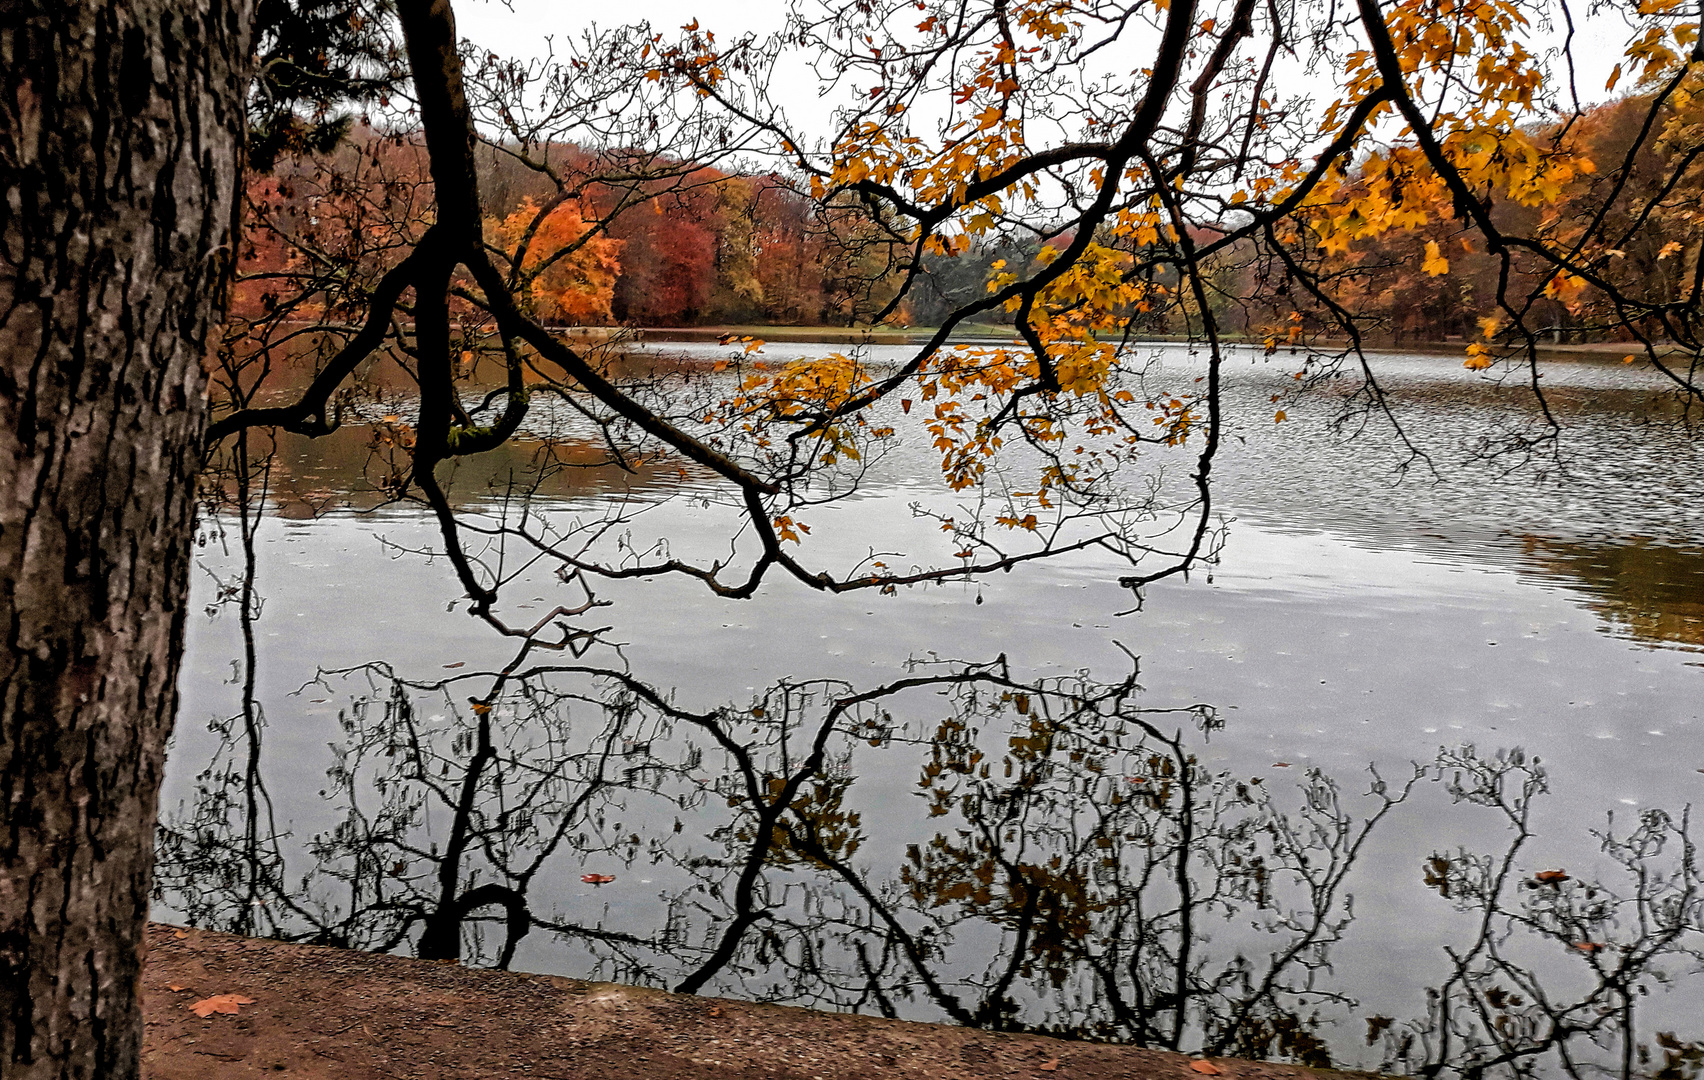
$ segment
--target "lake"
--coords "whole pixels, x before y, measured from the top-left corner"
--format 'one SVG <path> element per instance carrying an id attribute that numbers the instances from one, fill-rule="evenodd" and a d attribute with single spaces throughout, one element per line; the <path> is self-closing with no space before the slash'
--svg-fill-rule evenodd
<path id="1" fill-rule="evenodd" d="M 1271 419 L 1296 361 L 1234 350 L 1227 361 L 1226 447 L 1214 469 L 1221 557 L 1187 579 L 1150 586 L 1139 608 L 1116 580 L 1129 566 L 1085 552 L 1022 566 L 975 582 L 829 596 L 774 576 L 749 600 L 722 600 L 692 581 L 635 579 L 599 583 L 594 606 L 558 620 L 599 632 L 572 647 L 521 652 L 467 614 L 464 591 L 425 509 L 380 498 L 391 449 L 358 424 L 314 444 L 281 439 L 266 485 L 264 512 L 203 521 L 180 714 L 163 799 L 158 916 L 195 925 L 723 995 L 1362 1068 L 1572 1076 L 1593 1062 L 1620 1074 L 1692 1075 L 1704 1058 L 1704 906 L 1687 813 L 1704 786 L 1704 447 L 1653 374 L 1614 362 L 1570 357 L 1547 364 L 1544 385 L 1563 432 L 1536 455 L 1485 453 L 1538 415 L 1516 376 L 1505 382 L 1463 369 L 1455 356 L 1385 355 L 1376 359 L 1393 410 L 1419 460 L 1377 415 L 1344 418 L 1345 394 L 1328 381 Z M 727 495 L 689 469 L 643 463 L 633 474 L 589 467 L 572 421 L 525 507 L 529 528 L 598 525 L 597 543 L 706 560 L 726 547 Z M 905 441 L 873 465 L 856 497 L 811 512 L 810 557 L 837 566 L 913 548 L 939 534 L 913 507 L 948 512 L 937 457 Z M 504 581 L 503 617 L 526 626 L 593 598 L 561 565 L 491 532 L 475 551 Z M 452 493 L 470 522 L 523 520 L 513 476 L 536 476 L 529 441 L 460 464 Z M 728 352 L 711 343 L 650 343 L 639 362 L 701 364 Z M 1154 346 L 1154 364 L 1181 380 L 1204 365 L 1181 346 Z M 773 343 L 776 360 L 846 347 Z M 869 346 L 874 365 L 904 356 L 901 345 Z"/>

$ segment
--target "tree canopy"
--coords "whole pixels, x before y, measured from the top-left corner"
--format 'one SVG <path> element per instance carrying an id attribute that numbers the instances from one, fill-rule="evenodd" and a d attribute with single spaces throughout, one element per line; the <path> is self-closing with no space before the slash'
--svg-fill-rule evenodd
<path id="1" fill-rule="evenodd" d="M 1222 390 L 1227 350 L 1252 344 L 1277 364 L 1294 360 L 1297 391 L 1346 375 L 1345 414 L 1390 414 L 1368 345 L 1403 335 L 1458 336 L 1465 366 L 1528 383 L 1543 420 L 1529 431 L 1486 433 L 1486 452 L 1542 452 L 1558 435 L 1538 378 L 1546 344 L 1617 340 L 1696 405 L 1697 308 L 1704 275 L 1692 213 L 1696 22 L 1677 4 L 1616 11 L 1631 29 L 1622 79 L 1633 95 L 1595 107 L 1576 97 L 1568 5 L 1424 0 L 1327 8 L 1246 1 L 1111 4 L 1001 1 L 808 6 L 777 35 L 723 40 L 697 21 L 668 34 L 643 25 L 589 33 L 545 60 L 521 61 L 456 47 L 448 4 L 399 8 L 412 78 L 411 94 L 335 154 L 299 155 L 252 186 L 250 242 L 262 294 L 231 333 L 213 441 L 262 425 L 314 436 L 361 412 L 346 380 L 374 353 L 390 348 L 419 384 L 418 410 L 406 420 L 381 405 L 404 456 L 388 473 L 395 497 L 421 497 L 443 517 L 446 549 L 487 618 L 502 577 L 468 558 L 435 467 L 569 415 L 606 462 L 677 461 L 728 493 L 734 551 L 706 557 L 608 548 L 608 522 L 563 536 L 519 528 L 517 541 L 589 579 L 686 574 L 725 596 L 749 596 L 774 572 L 823 590 L 889 589 L 997 571 L 1062 552 L 1097 548 L 1125 560 L 1130 588 L 1185 571 L 1215 550 L 1210 470 L 1228 425 Z M 906 363 L 875 368 L 854 352 L 791 362 L 755 341 L 705 371 L 658 371 L 554 331 L 561 325 L 806 312 L 863 325 L 931 317 Z M 941 542 L 849 561 L 814 556 L 811 527 L 902 438 L 922 438 L 938 451 L 944 499 L 918 508 Z M 794 129 L 772 88 L 780 57 L 804 52 L 842 103 L 825 138 Z M 256 407 L 257 375 L 316 318 L 323 333 L 310 386 L 293 402 Z M 1151 366 L 1141 343 L 1156 334 L 1192 341 L 1203 365 L 1188 373 Z M 1010 341 L 959 341 L 965 327 L 993 325 Z M 485 360 L 504 373 L 490 393 L 472 375 Z M 1183 468 L 1187 484 L 1135 479 Z M 1264 421 L 1285 420 L 1280 394 Z"/>

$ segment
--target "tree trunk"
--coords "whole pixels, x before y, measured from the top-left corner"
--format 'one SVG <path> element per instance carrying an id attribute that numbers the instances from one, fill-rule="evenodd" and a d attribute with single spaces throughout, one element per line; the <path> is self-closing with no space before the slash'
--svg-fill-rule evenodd
<path id="1" fill-rule="evenodd" d="M 175 710 L 190 558 L 195 476 L 205 418 L 204 358 L 210 349 L 236 203 L 251 17 L 249 0 L 0 0 L 0 895 L 0 1078 L 136 1078 L 141 1040 L 140 978 L 163 750 Z"/>

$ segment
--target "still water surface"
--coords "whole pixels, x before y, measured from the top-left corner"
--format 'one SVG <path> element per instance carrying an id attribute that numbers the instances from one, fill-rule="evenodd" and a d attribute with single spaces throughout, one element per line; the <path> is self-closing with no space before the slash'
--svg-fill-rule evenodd
<path id="1" fill-rule="evenodd" d="M 1564 429 L 1555 457 L 1475 461 L 1472 447 L 1537 419 L 1529 397 L 1436 356 L 1383 356 L 1379 370 L 1405 432 L 1431 463 L 1415 463 L 1379 421 L 1346 439 L 1330 389 L 1294 404 L 1280 426 L 1265 404 L 1289 373 L 1249 353 L 1233 359 L 1229 396 L 1239 417 L 1214 475 L 1227 540 L 1212 570 L 1153 587 L 1137 613 L 1108 562 L 1072 555 L 971 584 L 829 598 L 777 577 L 751 601 L 727 602 L 682 582 L 632 581 L 598 587 L 623 669 L 663 698 L 583 673 L 570 655 L 531 656 L 485 713 L 475 708 L 515 649 L 461 611 L 461 592 L 425 514 L 373 504 L 365 428 L 282 450 L 253 540 L 256 602 L 242 619 L 242 528 L 234 517 L 208 526 L 163 815 L 161 913 L 221 928 L 829 1007 L 1358 1066 L 1565 1075 L 1591 1060 L 1616 1073 L 1683 1075 L 1704 1032 L 1704 908 L 1685 813 L 1704 788 L 1704 452 L 1651 377 L 1616 364 L 1553 362 L 1545 380 Z M 659 468 L 625 479 L 575 472 L 539 497 L 546 515 L 593 515 L 624 497 L 649 506 L 632 530 L 710 552 L 728 512 L 701 480 Z M 860 497 L 814 515 L 813 555 L 845 561 L 930 531 L 907 507 L 933 495 L 928 451 L 902 446 L 876 469 Z M 934 658 L 993 662 L 1014 681 L 1055 680 L 1033 700 L 988 682 L 905 687 L 836 714 L 832 702 L 904 678 L 946 674 Z M 541 564 L 506 587 L 512 622 L 578 600 Z M 457 490 L 473 510 L 526 447 L 465 466 Z M 716 354 L 714 345 L 653 345 L 689 360 Z M 1166 348 L 1158 362 L 1185 375 L 1200 361 Z"/>

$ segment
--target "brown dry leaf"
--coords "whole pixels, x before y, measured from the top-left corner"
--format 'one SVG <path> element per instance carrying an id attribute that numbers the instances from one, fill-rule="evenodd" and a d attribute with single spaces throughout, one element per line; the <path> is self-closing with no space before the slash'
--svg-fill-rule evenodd
<path id="1" fill-rule="evenodd" d="M 1595 942 L 1584 941 L 1572 944 L 1574 948 L 1587 953 L 1594 953 L 1604 948 L 1604 944 Z"/>
<path id="2" fill-rule="evenodd" d="M 1211 1075 L 1218 1075 L 1223 1073 L 1222 1069 L 1211 1062 L 1206 1060 L 1195 1060 L 1190 1063 L 1190 1069 L 1194 1072 Z"/>
<path id="3" fill-rule="evenodd" d="M 172 992 L 181 992 L 188 988 L 179 984 L 169 984 L 168 989 Z"/>
<path id="4" fill-rule="evenodd" d="M 1539 871 L 1535 875 L 1535 880 L 1542 884 L 1556 885 L 1569 880 L 1569 875 L 1564 871 L 1560 870 Z"/>
<path id="5" fill-rule="evenodd" d="M 582 882 L 595 885 L 600 885 L 612 882 L 617 878 L 613 875 L 598 874 L 593 873 L 582 875 Z"/>
<path id="6" fill-rule="evenodd" d="M 181 929 L 174 931 L 174 938 L 179 939 L 184 939 L 188 937 L 187 932 Z"/>
<path id="7" fill-rule="evenodd" d="M 1287 768 L 1292 766 L 1292 763 L 1283 761 L 1273 763 L 1273 768 Z"/>
<path id="8" fill-rule="evenodd" d="M 722 1014 L 722 1010 L 720 1006 L 711 1006 L 708 1011 L 708 1015 L 711 1017 L 720 1017 Z"/>
<path id="9" fill-rule="evenodd" d="M 448 1027 L 453 1027 L 458 1026 L 458 1021 L 444 1019 L 444 1020 L 431 1021 L 435 1026 Z"/>
<path id="10" fill-rule="evenodd" d="M 253 1004 L 255 999 L 236 994 L 226 994 L 210 997 L 193 1003 L 190 1007 L 198 1016 L 205 1018 L 215 1013 L 236 1015 L 239 1011 L 239 1006 Z"/>
<path id="11" fill-rule="evenodd" d="M 1059 1060 L 1055 1058 L 1045 1062 L 1038 1066 L 1040 1071 L 1057 1071 L 1059 1067 Z"/>
<path id="12" fill-rule="evenodd" d="M 449 669 L 457 669 L 463 667 L 466 663 L 462 661 L 455 662 L 443 665 L 444 668 Z"/>

